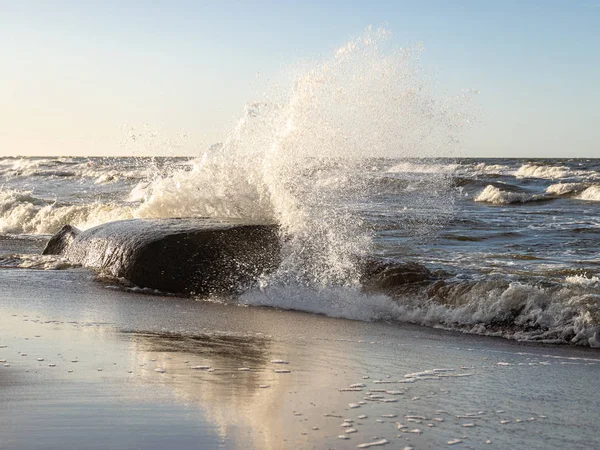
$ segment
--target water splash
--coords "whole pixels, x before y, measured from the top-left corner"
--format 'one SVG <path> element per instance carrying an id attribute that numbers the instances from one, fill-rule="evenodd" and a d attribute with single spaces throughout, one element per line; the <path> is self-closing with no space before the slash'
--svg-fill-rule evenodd
<path id="1" fill-rule="evenodd" d="M 279 282 L 292 280 L 311 286 L 358 286 L 356 259 L 371 252 L 371 234 L 360 212 L 376 206 L 378 191 L 373 179 L 382 176 L 389 159 L 453 154 L 457 147 L 457 132 L 466 120 L 459 108 L 463 99 L 440 99 L 427 85 L 418 65 L 418 48 L 392 48 L 389 31 L 368 28 L 363 35 L 340 48 L 331 59 L 311 63 L 293 71 L 288 80 L 275 85 L 261 101 L 247 105 L 244 115 L 224 143 L 212 147 L 185 169 L 157 179 L 146 189 L 145 200 L 135 214 L 141 217 L 203 216 L 244 218 L 280 224 L 284 246 L 284 261 L 275 277 Z M 423 232 L 426 227 L 434 227 L 453 207 L 449 173 L 430 174 L 420 196 L 398 196 L 398 210 L 407 209 L 406 201 L 416 201 L 427 204 L 427 220 L 407 221 L 405 226 Z"/>

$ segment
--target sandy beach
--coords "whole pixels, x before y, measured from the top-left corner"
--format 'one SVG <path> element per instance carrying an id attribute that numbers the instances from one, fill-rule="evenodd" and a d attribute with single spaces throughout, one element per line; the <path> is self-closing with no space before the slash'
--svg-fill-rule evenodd
<path id="1" fill-rule="evenodd" d="M 0 271 L 1 318 L 0 349 L 0 447 L 4 449 L 181 448 L 354 448 L 363 444 L 387 441 L 386 448 L 594 448 L 600 444 L 595 425 L 595 407 L 600 399 L 595 388 L 600 361 L 595 350 L 535 345 L 399 324 L 358 322 L 296 312 L 126 292 L 94 280 L 93 274 L 85 270 L 37 271 L 23 269 Z"/>

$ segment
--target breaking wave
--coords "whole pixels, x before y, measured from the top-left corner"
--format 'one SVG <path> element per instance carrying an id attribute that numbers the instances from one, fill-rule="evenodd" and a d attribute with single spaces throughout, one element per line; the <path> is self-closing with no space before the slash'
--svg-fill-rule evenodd
<path id="1" fill-rule="evenodd" d="M 594 171 L 579 170 L 570 168 L 566 166 L 556 166 L 532 164 L 524 164 L 513 174 L 518 178 L 531 178 L 550 179 L 552 180 L 569 178 L 594 179 L 598 179 L 598 172 Z"/>
<path id="2" fill-rule="evenodd" d="M 553 195 L 563 196 L 572 194 L 580 192 L 586 189 L 587 185 L 580 183 L 559 183 L 557 184 L 552 184 L 546 189 L 546 193 Z"/>
<path id="3" fill-rule="evenodd" d="M 429 301 L 421 303 L 413 299 L 414 306 L 407 309 L 407 317 L 415 322 L 426 325 L 440 324 L 449 328 L 455 328 L 472 333 L 500 336 L 513 339 L 537 341 L 549 343 L 567 343 L 600 347 L 600 296 L 596 290 L 591 290 L 586 286 L 557 283 L 547 286 L 540 286 L 491 277 L 493 279 L 466 284 L 439 283 L 431 288 L 429 294 Z"/>
<path id="4" fill-rule="evenodd" d="M 104 164 L 99 164 L 86 158 L 78 158 L 74 159 L 68 158 L 1 158 L 0 163 L 0 176 L 8 180 L 21 179 L 27 179 L 33 177 L 47 178 L 51 179 L 62 178 L 82 180 L 91 180 L 95 184 L 103 184 L 112 183 L 122 180 L 134 180 L 145 179 L 151 176 L 153 168 L 151 164 L 144 164 L 130 163 L 128 169 L 108 161 Z"/>
<path id="5" fill-rule="evenodd" d="M 0 233 L 21 234 L 52 234 L 64 225 L 69 224 L 85 229 L 110 221 L 132 218 L 133 208 L 120 206 L 116 204 L 97 202 L 89 204 L 73 205 L 62 205 L 53 200 L 49 200 L 36 197 L 31 191 L 0 190 Z"/>
<path id="6" fill-rule="evenodd" d="M 500 205 L 504 204 L 523 203 L 543 200 L 547 200 L 549 198 L 541 194 L 533 194 L 527 193 L 506 191 L 492 185 L 489 185 L 475 197 L 474 201 L 479 202 L 483 202 Z"/>
<path id="7" fill-rule="evenodd" d="M 571 169 L 567 167 L 548 166 L 529 164 L 525 164 L 516 171 L 515 176 L 519 178 L 534 178 L 553 179 L 557 179 L 569 177 L 572 173 Z"/>
<path id="8" fill-rule="evenodd" d="M 597 186 L 591 186 L 586 189 L 582 192 L 576 198 L 580 200 L 591 201 L 600 201 L 600 186 L 595 185 Z"/>
<path id="9" fill-rule="evenodd" d="M 557 283 L 544 287 L 492 277 L 485 281 L 456 283 L 437 281 L 418 294 L 412 286 L 407 286 L 408 294 L 392 296 L 347 289 L 329 288 L 317 290 L 294 286 L 265 287 L 243 294 L 241 301 L 245 304 L 298 310 L 356 320 L 381 320 L 409 322 L 422 325 L 461 331 L 467 333 L 502 337 L 510 339 L 548 343 L 566 343 L 585 346 L 600 347 L 600 294 L 589 287 L 597 286 L 598 278 L 570 277 L 567 284 Z"/>
<path id="10" fill-rule="evenodd" d="M 509 175 L 513 172 L 512 168 L 506 165 L 498 164 L 488 164 L 481 162 L 482 163 L 477 163 L 467 166 L 465 171 L 467 175 Z"/>

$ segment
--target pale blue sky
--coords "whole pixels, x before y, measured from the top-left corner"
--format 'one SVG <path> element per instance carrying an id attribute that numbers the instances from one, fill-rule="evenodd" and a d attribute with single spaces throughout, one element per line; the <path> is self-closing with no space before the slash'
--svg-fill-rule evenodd
<path id="1" fill-rule="evenodd" d="M 283 69 L 299 60 L 327 57 L 370 25 L 383 26 L 393 32 L 392 43 L 399 47 L 422 42 L 421 64 L 443 88 L 452 93 L 468 88 L 481 92 L 475 101 L 478 120 L 464 140 L 465 155 L 481 156 L 600 157 L 600 87 L 600 0 L 444 1 L 329 1 L 325 2 L 201 1 L 0 1 L 0 154 L 111 154 L 140 153 L 145 145 L 152 152 L 172 151 L 181 131 L 189 134 L 178 151 L 190 154 L 224 138 L 247 102 L 260 99 L 260 90 Z M 140 145 L 127 140 L 129 126 L 142 133 L 158 132 L 158 137 L 146 137 Z"/>

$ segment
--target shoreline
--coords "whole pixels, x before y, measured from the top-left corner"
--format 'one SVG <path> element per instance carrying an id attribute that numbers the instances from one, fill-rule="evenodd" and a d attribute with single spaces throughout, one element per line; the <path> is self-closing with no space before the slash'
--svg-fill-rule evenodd
<path id="1" fill-rule="evenodd" d="M 592 448 L 600 443 L 594 431 L 594 408 L 600 395 L 589 389 L 597 379 L 600 357 L 593 349 L 527 344 L 408 325 L 352 321 L 291 311 L 237 306 L 111 290 L 84 271 L 1 271 L 2 324 L 0 356 L 10 367 L 0 367 L 0 390 L 5 400 L 0 408 L 2 448 L 162 448 L 166 445 L 181 448 L 352 448 L 382 439 L 390 441 L 384 448 L 442 448 L 459 439 L 451 448 L 546 448 L 551 447 Z M 15 281 L 22 276 L 32 282 L 25 287 Z M 105 436 L 94 444 L 93 436 Z"/>

